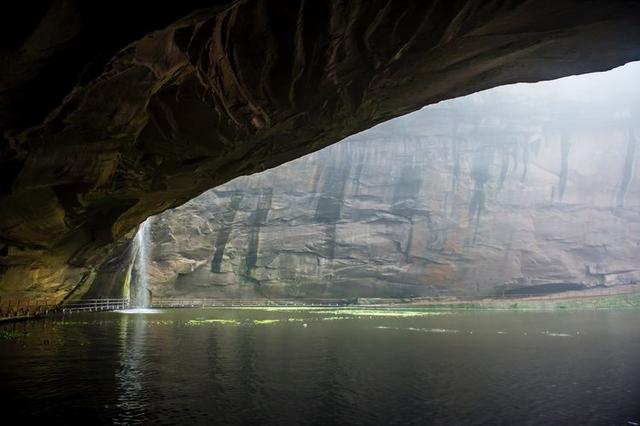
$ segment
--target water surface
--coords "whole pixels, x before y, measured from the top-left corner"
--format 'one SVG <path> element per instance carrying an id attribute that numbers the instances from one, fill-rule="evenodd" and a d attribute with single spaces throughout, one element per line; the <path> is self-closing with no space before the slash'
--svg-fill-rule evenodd
<path id="1" fill-rule="evenodd" d="M 5 407 L 25 422 L 37 420 L 49 423 L 183 424 L 198 423 L 239 424 L 601 424 L 627 425 L 640 422 L 640 311 L 520 312 L 456 312 L 444 313 L 384 311 L 218 309 L 187 309 L 145 313 L 89 313 L 9 325 L 1 329 L 29 333 L 23 337 L 0 340 L 0 397 Z"/>

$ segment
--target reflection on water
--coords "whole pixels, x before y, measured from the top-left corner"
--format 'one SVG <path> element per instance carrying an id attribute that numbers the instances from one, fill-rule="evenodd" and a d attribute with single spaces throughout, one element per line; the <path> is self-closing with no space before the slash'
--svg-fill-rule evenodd
<path id="1" fill-rule="evenodd" d="M 241 309 L 196 310 L 165 310 L 154 315 L 110 313 L 96 313 L 4 326 L 30 335 L 0 342 L 0 399 L 25 421 L 38 420 L 55 424 L 82 423 L 127 424 L 153 423 L 288 424 L 521 424 L 630 424 L 640 421 L 640 311 L 613 311 L 521 313 L 509 312 L 449 313 L 438 315 L 366 310 L 359 312 L 290 309 L 285 311 Z"/>
<path id="2" fill-rule="evenodd" d="M 119 416 L 114 419 L 114 423 L 128 423 L 145 418 L 146 396 L 143 388 L 145 369 L 144 349 L 146 329 L 143 316 L 139 316 L 133 319 L 128 319 L 122 315 L 119 320 L 119 342 L 121 349 L 119 354 L 120 358 L 120 368 L 114 373 L 117 380 L 116 394 L 118 401 L 117 407 Z"/>

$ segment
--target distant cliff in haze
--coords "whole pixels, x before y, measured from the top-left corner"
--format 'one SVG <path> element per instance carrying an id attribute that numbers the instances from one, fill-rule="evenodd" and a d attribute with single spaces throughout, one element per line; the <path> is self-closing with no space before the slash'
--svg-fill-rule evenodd
<path id="1" fill-rule="evenodd" d="M 495 294 L 504 291 L 582 285 L 613 285 L 637 281 L 640 274 L 640 177 L 636 171 L 639 150 L 638 87 L 617 87 L 621 94 L 582 91 L 579 80 L 566 87 L 553 82 L 531 86 L 519 85 L 492 90 L 435 105 L 354 136 L 331 147 L 266 172 L 238 179 L 205 193 L 185 205 L 152 218 L 151 286 L 155 295 L 234 296 L 413 296 L 439 293 L 464 294 Z"/>

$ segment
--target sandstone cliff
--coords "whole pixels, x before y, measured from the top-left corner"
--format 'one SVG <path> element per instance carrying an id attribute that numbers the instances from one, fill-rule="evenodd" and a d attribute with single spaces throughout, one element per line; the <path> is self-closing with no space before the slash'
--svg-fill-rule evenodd
<path id="1" fill-rule="evenodd" d="M 271 170 L 234 181 L 207 192 L 180 207 L 151 219 L 152 254 L 151 281 L 154 295 L 315 296 L 407 296 L 440 293 L 493 294 L 525 287 L 531 289 L 635 282 L 640 276 L 640 176 L 635 172 L 640 104 L 640 67 L 636 64 L 605 74 L 544 83 L 499 88 L 432 106 L 349 138 L 333 146 Z"/>

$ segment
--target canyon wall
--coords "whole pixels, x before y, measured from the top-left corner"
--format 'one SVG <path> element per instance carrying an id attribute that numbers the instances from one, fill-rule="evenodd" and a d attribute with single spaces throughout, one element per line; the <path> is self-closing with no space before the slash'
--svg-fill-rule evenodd
<path id="1" fill-rule="evenodd" d="M 96 296 L 123 281 L 120 260 L 130 255 L 129 242 L 137 226 L 149 216 L 180 205 L 206 190 L 241 176 L 259 172 L 316 151 L 377 124 L 437 102 L 508 83 L 546 80 L 577 73 L 607 70 L 640 58 L 640 3 L 626 0 L 519 0 L 500 2 L 477 0 L 406 1 L 276 0 L 184 0 L 179 2 L 50 0 L 43 2 L 4 2 L 0 28 L 0 139 L 0 297 L 45 296 L 55 301 L 90 290 Z M 334 222 L 335 208 L 323 200 L 318 220 Z"/>
<path id="2" fill-rule="evenodd" d="M 413 296 L 439 294 L 497 294 L 506 291 L 635 283 L 640 276 L 640 176 L 634 172 L 637 160 L 640 67 L 636 64 L 604 74 L 536 84 L 504 87 L 437 104 L 355 135 L 333 146 L 268 171 L 235 180 L 207 192 L 180 207 L 151 218 L 151 289 L 155 296 L 285 296 L 290 297 Z"/>

